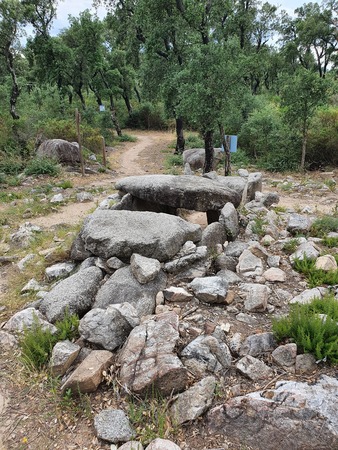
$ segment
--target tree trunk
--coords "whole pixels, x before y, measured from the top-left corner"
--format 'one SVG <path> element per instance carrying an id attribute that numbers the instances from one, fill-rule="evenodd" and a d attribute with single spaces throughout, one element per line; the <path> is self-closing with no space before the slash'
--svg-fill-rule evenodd
<path id="1" fill-rule="evenodd" d="M 110 106 L 111 118 L 117 134 L 118 136 L 122 136 L 122 132 L 119 124 L 116 112 L 115 104 L 114 103 L 113 97 L 110 93 Z"/>
<path id="2" fill-rule="evenodd" d="M 81 103 L 83 111 L 84 110 L 86 110 L 86 105 L 85 100 L 83 96 L 81 88 L 79 88 L 76 90 L 76 94 L 79 96 Z"/>
<path id="3" fill-rule="evenodd" d="M 129 117 L 131 117 L 133 111 L 130 101 L 129 96 L 127 94 L 123 94 L 123 97 L 125 104 L 126 105 Z"/>
<path id="4" fill-rule="evenodd" d="M 302 149 L 301 162 L 300 166 L 300 170 L 303 171 L 305 170 L 305 160 L 306 156 L 307 140 L 307 130 L 305 126 L 303 128 L 303 132 Z"/>
<path id="5" fill-rule="evenodd" d="M 214 156 L 213 141 L 213 131 L 209 130 L 204 133 L 205 153 L 205 162 L 203 170 L 203 173 L 207 173 L 212 171 L 213 169 Z"/>
<path id="6" fill-rule="evenodd" d="M 231 163 L 230 142 L 230 137 L 225 138 L 225 133 L 223 125 L 219 125 L 220 134 L 221 140 L 221 145 L 222 145 L 224 149 L 225 159 L 225 176 L 230 176 L 231 174 Z"/>
<path id="7" fill-rule="evenodd" d="M 139 103 L 141 103 L 141 97 L 139 92 L 137 88 L 138 87 L 134 87 L 134 91 L 135 93 Z"/>
<path id="8" fill-rule="evenodd" d="M 10 113 L 13 119 L 17 120 L 21 117 L 17 114 L 16 110 L 16 106 L 17 100 L 20 94 L 20 90 L 17 81 L 17 79 L 14 66 L 14 58 L 12 53 L 10 49 L 10 44 L 9 42 L 7 46 L 6 44 L 5 53 L 6 63 L 12 79 L 12 86 L 10 98 Z"/>
<path id="9" fill-rule="evenodd" d="M 176 143 L 175 154 L 182 154 L 184 150 L 185 146 L 184 132 L 183 129 L 183 121 L 182 117 L 179 117 L 175 118 L 176 127 L 176 131 L 177 141 Z"/>

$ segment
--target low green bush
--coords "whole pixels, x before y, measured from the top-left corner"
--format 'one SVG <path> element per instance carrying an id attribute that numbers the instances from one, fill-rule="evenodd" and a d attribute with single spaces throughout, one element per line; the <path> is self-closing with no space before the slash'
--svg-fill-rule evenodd
<path id="1" fill-rule="evenodd" d="M 159 104 L 155 105 L 149 102 L 145 102 L 140 104 L 138 108 L 133 111 L 131 115 L 126 121 L 126 126 L 130 128 L 144 129 L 151 130 L 164 130 L 168 128 L 168 123 L 165 116 L 163 105 Z"/>
<path id="2" fill-rule="evenodd" d="M 19 340 L 19 342 L 21 349 L 21 358 L 25 366 L 30 370 L 40 370 L 45 366 L 48 361 L 54 346 L 58 341 L 69 339 L 70 340 L 74 339 L 78 334 L 79 319 L 77 315 L 73 315 L 65 314 L 63 319 L 54 323 L 58 331 L 53 335 L 49 329 L 43 329 L 36 318 L 35 322 L 30 329 L 25 329 Z"/>
<path id="3" fill-rule="evenodd" d="M 323 245 L 329 248 L 331 248 L 338 247 L 338 237 L 331 237 L 325 236 L 322 241 Z"/>
<path id="4" fill-rule="evenodd" d="M 137 138 L 133 136 L 126 134 L 121 134 L 123 135 L 114 137 L 114 140 L 118 142 L 136 142 L 137 140 Z"/>
<path id="5" fill-rule="evenodd" d="M 27 176 L 34 175 L 45 175 L 56 176 L 60 173 L 60 168 L 56 161 L 50 158 L 45 158 L 35 158 L 30 161 L 27 165 L 24 172 Z"/>
<path id="6" fill-rule="evenodd" d="M 323 217 L 315 220 L 312 225 L 310 229 L 310 232 L 311 236 L 321 237 L 325 237 L 329 232 L 337 232 L 338 230 L 338 217 L 330 216 L 325 216 Z"/>
<path id="7" fill-rule="evenodd" d="M 278 319 L 273 320 L 272 326 L 273 332 L 278 342 L 287 340 L 291 340 L 297 344 L 298 349 L 302 352 L 314 354 L 317 360 L 326 360 L 334 364 L 338 364 L 338 300 L 331 296 L 328 296 L 321 299 L 314 299 L 311 303 L 303 305 L 299 304 L 292 305 L 288 316 Z"/>
<path id="8" fill-rule="evenodd" d="M 204 148 L 204 141 L 199 135 L 195 134 L 188 134 L 186 138 L 185 139 L 185 147 L 186 149 L 197 148 Z"/>
<path id="9" fill-rule="evenodd" d="M 305 275 L 308 282 L 310 288 L 319 286 L 326 285 L 332 286 L 338 284 L 338 270 L 332 271 L 325 271 L 321 269 L 316 269 L 315 264 L 316 260 L 305 256 L 303 259 L 296 259 L 293 263 L 294 268 L 296 271 Z M 337 261 L 338 255 L 334 255 Z"/>

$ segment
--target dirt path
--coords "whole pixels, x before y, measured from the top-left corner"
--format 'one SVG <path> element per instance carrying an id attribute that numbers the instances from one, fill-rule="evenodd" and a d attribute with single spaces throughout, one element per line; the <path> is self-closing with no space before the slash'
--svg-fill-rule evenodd
<path id="1" fill-rule="evenodd" d="M 112 190 L 116 181 L 121 178 L 134 175 L 141 175 L 153 173 L 158 173 L 159 163 L 159 157 L 163 166 L 165 154 L 158 151 L 162 146 L 164 150 L 174 138 L 173 133 L 161 132 L 131 132 L 138 140 L 134 143 L 130 142 L 125 144 L 122 149 L 118 149 L 107 158 L 113 167 L 117 165 L 118 169 L 113 175 L 101 177 L 97 176 L 88 176 L 79 179 L 78 177 L 73 179 L 74 187 L 79 185 L 89 188 L 104 188 L 108 190 Z M 48 215 L 48 216 L 33 218 L 28 221 L 34 224 L 45 228 L 49 228 L 61 223 L 66 224 L 75 225 L 85 218 L 89 213 L 95 209 L 100 201 L 107 197 L 107 193 L 96 196 L 95 201 L 84 203 L 72 203 L 63 207 L 60 211 Z"/>

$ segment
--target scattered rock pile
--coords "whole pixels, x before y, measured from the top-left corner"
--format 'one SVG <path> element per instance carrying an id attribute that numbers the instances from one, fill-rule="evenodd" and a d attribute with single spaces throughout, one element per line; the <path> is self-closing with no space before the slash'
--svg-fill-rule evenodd
<path id="1" fill-rule="evenodd" d="M 8 333 L 16 333 L 37 322 L 53 331 L 54 323 L 68 312 L 80 315 L 80 339 L 78 343 L 60 342 L 54 348 L 50 364 L 52 372 L 64 377 L 62 391 L 94 392 L 103 380 L 103 372 L 112 365 L 117 368 L 114 374 L 125 390 L 142 396 L 150 393 L 155 389 L 164 396 L 173 395 L 170 412 L 175 422 L 182 425 L 206 413 L 203 422 L 209 434 L 223 435 L 239 445 L 248 445 L 256 449 L 278 449 L 322 449 L 338 447 L 338 384 L 335 378 L 323 376 L 314 383 L 281 380 L 298 374 L 312 374 L 317 368 L 313 356 L 298 353 L 296 344 L 278 345 L 270 331 L 270 317 L 285 314 L 289 303 L 302 302 L 324 294 L 324 287 L 309 291 L 292 268 L 293 258 L 308 254 L 319 256 L 318 242 L 304 239 L 290 258 L 281 250 L 293 233 L 310 229 L 311 218 L 287 213 L 276 214 L 270 207 L 279 200 L 275 194 L 263 194 L 257 191 L 239 213 L 226 194 L 217 207 L 219 218 L 204 229 L 177 216 L 150 211 L 126 210 L 131 203 L 124 200 L 137 186 L 138 198 L 150 201 L 149 192 L 162 205 L 164 200 L 158 197 L 160 189 L 153 185 L 154 177 L 134 177 L 119 182 L 119 188 L 129 193 L 114 208 L 106 202 L 86 220 L 71 250 L 72 261 L 46 269 L 46 280 L 53 280 L 56 273 L 67 277 L 56 282 L 48 292 L 42 291 L 34 305 L 16 314 L 8 321 L 0 335 L 0 341 L 10 346 Z M 96 415 L 94 425 L 98 437 L 113 444 L 124 443 L 119 449 L 144 448 L 133 440 L 136 434 L 123 410 L 107 409 Z M 181 448 L 169 441 L 157 439 L 148 445 L 147 450 Z M 215 407 L 215 387 L 221 384 L 228 393 L 226 402 Z M 241 198 L 248 185 L 230 179 L 234 198 Z M 183 203 L 172 205 L 168 199 L 167 206 L 188 207 Z M 182 191 L 181 179 L 177 179 L 177 189 Z M 256 181 L 260 178 L 255 174 L 251 179 Z M 170 186 L 176 183 L 170 178 Z"/>

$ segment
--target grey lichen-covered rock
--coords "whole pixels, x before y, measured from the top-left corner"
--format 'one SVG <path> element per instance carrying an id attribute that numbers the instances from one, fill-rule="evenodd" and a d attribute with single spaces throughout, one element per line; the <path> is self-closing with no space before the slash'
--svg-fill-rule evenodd
<path id="1" fill-rule="evenodd" d="M 302 293 L 292 298 L 289 303 L 292 304 L 298 303 L 301 304 L 306 304 L 310 303 L 313 299 L 317 298 L 321 298 L 326 294 L 328 293 L 328 289 L 323 287 L 316 287 L 318 288 L 308 289 L 304 290 Z"/>
<path id="2" fill-rule="evenodd" d="M 237 274 L 230 270 L 224 269 L 223 269 L 216 273 L 216 275 L 219 277 L 220 277 L 224 278 L 227 282 L 229 284 L 237 284 L 241 282 L 242 282 L 242 280 Z"/>
<path id="3" fill-rule="evenodd" d="M 222 208 L 219 219 L 220 224 L 224 227 L 225 234 L 228 241 L 234 241 L 237 237 L 239 233 L 239 226 L 238 215 L 237 211 L 232 203 L 229 202 Z"/>
<path id="4" fill-rule="evenodd" d="M 230 351 L 226 344 L 218 341 L 215 337 L 208 335 L 203 335 L 197 337 L 184 348 L 181 353 L 181 359 L 186 367 L 197 377 L 203 377 L 208 373 L 212 373 L 216 374 L 221 372 L 231 366 L 232 359 Z"/>
<path id="5" fill-rule="evenodd" d="M 228 202 L 233 203 L 235 207 L 238 207 L 241 201 L 241 193 L 229 188 L 217 180 L 213 180 L 201 177 L 185 175 L 145 175 L 130 177 L 120 180 L 116 184 L 116 188 L 126 193 L 130 193 L 135 197 L 145 201 L 167 206 L 174 208 L 181 208 L 199 211 L 220 210 Z"/>
<path id="6" fill-rule="evenodd" d="M 71 366 L 77 357 L 81 349 L 79 345 L 73 343 L 68 340 L 64 341 L 60 341 L 56 343 L 52 351 L 52 355 L 50 361 L 50 370 L 54 376 L 63 376 Z"/>
<path id="7" fill-rule="evenodd" d="M 214 222 L 210 224 L 203 230 L 202 234 L 201 245 L 207 247 L 209 252 L 211 251 L 215 251 L 218 245 L 223 244 L 226 238 L 226 233 L 225 235 L 224 227 L 218 222 Z"/>
<path id="8" fill-rule="evenodd" d="M 61 262 L 63 263 L 58 263 L 46 268 L 45 272 L 46 276 L 49 281 L 54 280 L 60 278 L 64 278 L 68 276 L 75 268 L 77 264 L 70 262 Z"/>
<path id="9" fill-rule="evenodd" d="M 154 389 L 159 391 L 163 395 L 168 395 L 172 392 L 180 392 L 184 389 L 188 380 L 188 372 L 174 352 L 175 347 L 179 338 L 178 325 L 179 321 L 178 316 L 173 312 L 156 315 L 145 321 L 140 325 L 133 329 L 119 356 L 120 371 L 119 376 L 120 382 L 133 392 L 144 395 L 150 392 Z"/>
<path id="10" fill-rule="evenodd" d="M 183 244 L 188 240 L 197 241 L 201 239 L 201 226 L 189 223 L 178 217 L 166 214 L 149 212 L 113 211 L 97 211 L 87 218 L 80 234 L 86 249 L 90 251 L 95 255 L 108 259 L 114 256 L 124 260 L 129 260 L 133 253 L 137 253 L 143 256 L 157 259 L 160 261 L 166 261 L 173 257 L 180 249 Z"/>
<path id="11" fill-rule="evenodd" d="M 165 263 L 164 268 L 166 272 L 175 274 L 176 273 L 181 272 L 185 270 L 189 270 L 194 264 L 205 261 L 208 255 L 208 250 L 206 246 L 202 246 L 195 248 L 195 250 L 187 254 L 180 254 L 171 261 Z"/>
<path id="12" fill-rule="evenodd" d="M 295 367 L 297 352 L 297 344 L 293 343 L 283 345 L 279 346 L 272 352 L 272 357 L 275 362 L 282 367 L 288 370 L 293 372 L 295 371 Z"/>
<path id="13" fill-rule="evenodd" d="M 232 398 L 224 404 L 213 408 L 208 415 L 208 431 L 212 434 L 222 434 L 241 446 L 245 445 L 260 450 L 276 450 L 276 444 L 279 450 L 301 449 L 312 450 L 319 450 L 334 449 L 338 447 L 338 383 L 337 379 L 323 375 L 316 383 L 308 383 L 293 381 L 284 381 L 278 382 L 274 390 L 253 392 L 244 396 Z"/>
<path id="14" fill-rule="evenodd" d="M 62 193 L 58 193 L 58 194 L 53 195 L 50 200 L 50 203 L 61 203 L 65 201 L 65 198 Z"/>
<path id="15" fill-rule="evenodd" d="M 292 234 L 303 233 L 307 233 L 309 230 L 311 226 L 312 221 L 310 220 L 308 216 L 294 213 L 289 216 L 289 218 L 287 226 L 287 231 L 288 231 Z"/>
<path id="16" fill-rule="evenodd" d="M 76 200 L 79 202 L 90 202 L 94 201 L 94 196 L 89 192 L 83 191 L 85 192 L 80 192 L 76 194 Z"/>
<path id="17" fill-rule="evenodd" d="M 151 441 L 146 450 L 181 450 L 181 447 L 180 447 L 173 442 L 169 440 L 160 438 L 156 438 L 155 440 Z"/>
<path id="18" fill-rule="evenodd" d="M 6 349 L 6 350 L 14 348 L 18 346 L 18 341 L 14 335 L 5 331 L 1 330 L 0 331 L 0 348 Z"/>
<path id="19" fill-rule="evenodd" d="M 33 329 L 40 326 L 43 330 L 50 330 L 53 334 L 57 331 L 55 326 L 48 322 L 41 312 L 34 308 L 30 307 L 18 312 L 12 316 L 4 326 L 3 328 L 9 331 L 18 333 L 22 332 L 26 329 Z"/>
<path id="20" fill-rule="evenodd" d="M 96 267 L 90 267 L 90 268 L 82 270 L 60 282 L 49 292 L 44 297 L 40 306 L 40 310 L 47 318 L 52 323 L 63 318 L 66 313 L 71 314 L 77 314 L 80 316 L 84 315 L 92 306 L 98 289 L 103 276 L 101 270 Z"/>
<path id="21" fill-rule="evenodd" d="M 155 301 L 157 293 L 165 288 L 167 276 L 161 271 L 160 271 L 157 277 L 152 281 L 146 284 L 140 284 L 133 275 L 129 266 L 120 269 L 116 271 L 100 289 L 97 294 L 93 308 L 107 308 L 109 305 L 128 302 L 134 306 L 140 317 L 150 314 L 153 314 L 155 307 Z"/>
<path id="22" fill-rule="evenodd" d="M 34 239 L 36 235 L 36 233 L 38 233 L 43 232 L 41 228 L 28 222 L 24 223 L 26 224 L 20 226 L 18 231 L 12 234 L 11 233 L 10 239 L 12 244 L 17 247 L 24 248 L 28 247 Z"/>
<path id="23" fill-rule="evenodd" d="M 115 409 L 107 409 L 102 411 L 94 417 L 94 425 L 96 433 L 99 438 L 109 442 L 116 443 L 129 441 L 135 436 L 135 432 L 132 427 L 124 411 Z"/>
<path id="24" fill-rule="evenodd" d="M 59 163 L 67 165 L 77 165 L 80 161 L 80 155 L 78 146 L 65 140 L 59 139 L 50 139 L 43 142 L 39 147 L 37 151 L 37 157 L 47 157 L 52 158 L 58 161 Z"/>
<path id="25" fill-rule="evenodd" d="M 186 391 L 181 394 L 179 394 L 170 409 L 170 413 L 175 423 L 179 425 L 191 420 L 194 420 L 200 416 L 211 407 L 216 385 L 216 380 L 212 375 L 203 379 L 199 382 L 195 384 Z"/>
<path id="26" fill-rule="evenodd" d="M 243 375 L 247 377 L 252 381 L 263 380 L 267 379 L 273 375 L 273 370 L 260 360 L 249 355 L 246 355 L 237 362 L 236 367 L 239 372 Z"/>
<path id="27" fill-rule="evenodd" d="M 291 263 L 293 263 L 295 259 L 303 260 L 305 257 L 308 258 L 315 259 L 319 256 L 320 252 L 313 242 L 306 242 L 302 244 L 301 244 L 297 249 L 289 258 Z"/>
<path id="28" fill-rule="evenodd" d="M 100 345 L 105 349 L 112 351 L 123 344 L 127 338 L 131 330 L 138 325 L 140 321 L 136 309 L 129 303 L 124 303 L 122 304 L 111 305 L 106 309 L 94 308 L 87 313 L 80 321 L 79 330 L 82 337 L 89 342 Z"/>
<path id="29" fill-rule="evenodd" d="M 70 255 L 71 259 L 77 261 L 83 261 L 88 258 L 92 256 L 93 256 L 91 252 L 85 248 L 85 245 L 80 235 L 78 235 L 75 239 L 72 244 Z"/>
<path id="30" fill-rule="evenodd" d="M 314 372 L 317 368 L 316 360 L 314 356 L 311 354 L 301 354 L 296 356 L 295 367 L 295 369 L 296 373 L 303 374 L 309 374 Z"/>
<path id="31" fill-rule="evenodd" d="M 25 286 L 21 289 L 21 294 L 23 294 L 31 292 L 37 292 L 43 290 L 43 286 L 34 278 L 33 278 L 27 282 Z"/>
<path id="32" fill-rule="evenodd" d="M 155 279 L 159 273 L 161 269 L 161 264 L 157 259 L 144 257 L 135 253 L 132 256 L 130 262 L 130 267 L 133 274 L 139 283 L 144 284 L 149 282 Z"/>
<path id="33" fill-rule="evenodd" d="M 188 149 L 183 152 L 183 161 L 184 165 L 189 164 L 189 167 L 193 170 L 201 169 L 204 167 L 205 159 L 205 149 L 203 148 L 191 148 L 193 149 Z M 216 165 L 218 161 L 220 161 L 222 157 L 222 153 L 221 153 L 220 149 L 214 149 L 214 165 Z"/>
<path id="34" fill-rule="evenodd" d="M 263 354 L 267 352 L 271 352 L 278 346 L 274 338 L 273 333 L 266 332 L 264 333 L 260 333 L 252 335 L 247 337 L 243 343 L 240 350 L 240 356 L 246 355 L 257 356 Z"/>
<path id="35" fill-rule="evenodd" d="M 246 194 L 245 202 L 253 200 L 255 197 L 255 193 L 262 190 L 262 175 L 259 171 L 254 173 L 250 173 L 248 177 L 247 183 Z"/>
<path id="36" fill-rule="evenodd" d="M 242 254 L 240 255 L 238 264 L 236 268 L 237 273 L 241 274 L 246 277 L 251 277 L 258 276 L 262 275 L 263 271 L 263 263 L 261 259 L 256 256 L 249 250 L 244 250 Z"/>
<path id="37" fill-rule="evenodd" d="M 226 256 L 238 258 L 249 246 L 248 242 L 244 242 L 237 240 L 236 241 L 230 242 L 229 243 L 226 247 L 224 251 L 224 253 Z"/>
<path id="38" fill-rule="evenodd" d="M 228 283 L 224 278 L 216 276 L 211 276 L 213 277 L 196 278 L 189 284 L 189 288 L 193 290 L 194 295 L 200 300 L 209 303 L 226 303 L 226 299 L 228 288 Z"/>
<path id="39" fill-rule="evenodd" d="M 246 298 L 244 304 L 245 309 L 250 312 L 261 312 L 265 311 L 267 307 L 270 290 L 266 285 L 255 283 L 248 283 L 241 285 L 242 290 L 246 293 Z"/>

